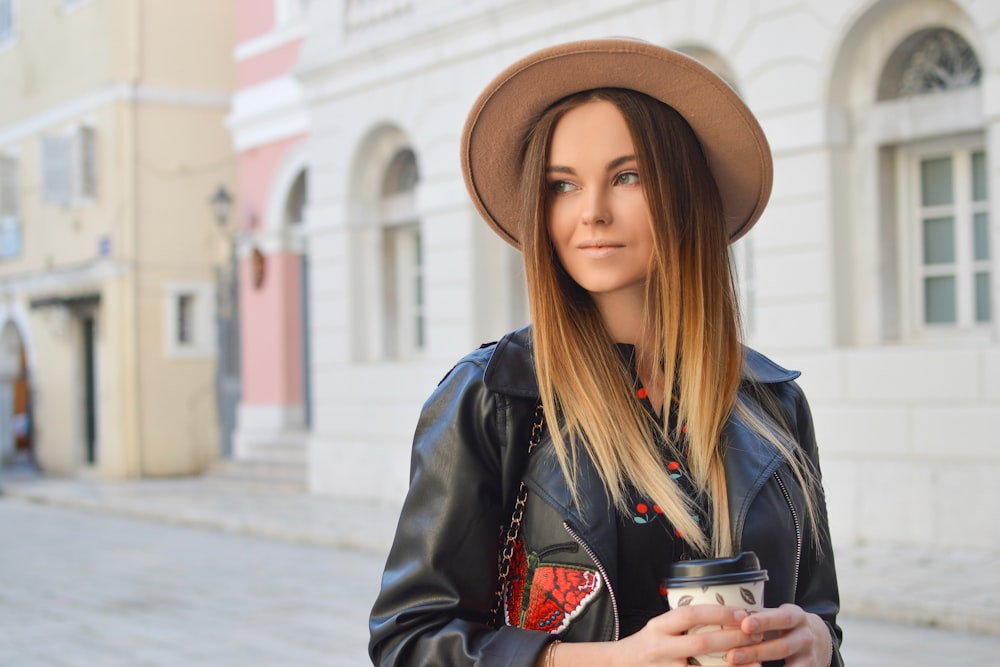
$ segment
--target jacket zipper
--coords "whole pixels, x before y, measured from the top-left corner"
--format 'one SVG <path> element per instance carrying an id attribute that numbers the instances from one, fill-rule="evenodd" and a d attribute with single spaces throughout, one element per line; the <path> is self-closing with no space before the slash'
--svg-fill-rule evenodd
<path id="1" fill-rule="evenodd" d="M 796 536 L 796 557 L 793 582 L 793 602 L 797 597 L 797 588 L 802 550 L 802 543 L 803 537 L 799 517 L 787 488 L 782 479 L 776 470 L 773 475 L 779 486 L 790 510 L 795 528 Z"/>
<path id="2" fill-rule="evenodd" d="M 619 640 L 619 611 L 616 597 L 605 568 L 592 549 L 586 544 L 582 538 L 573 528 L 569 523 L 564 521 L 563 524 L 566 531 L 580 546 L 595 564 L 607 587 L 611 601 L 612 606 L 614 626 L 613 629 L 613 641 Z"/>

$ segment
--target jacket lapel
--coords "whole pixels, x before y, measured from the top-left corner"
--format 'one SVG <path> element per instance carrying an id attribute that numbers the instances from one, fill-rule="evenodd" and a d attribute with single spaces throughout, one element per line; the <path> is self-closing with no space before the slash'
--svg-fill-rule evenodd
<path id="1" fill-rule="evenodd" d="M 724 450 L 723 459 L 727 482 L 727 492 L 729 511 L 734 548 L 739 549 L 746 517 L 752 502 L 761 489 L 783 460 L 779 451 L 772 445 L 758 436 L 736 415 L 732 414 L 724 428 L 722 436 Z"/>

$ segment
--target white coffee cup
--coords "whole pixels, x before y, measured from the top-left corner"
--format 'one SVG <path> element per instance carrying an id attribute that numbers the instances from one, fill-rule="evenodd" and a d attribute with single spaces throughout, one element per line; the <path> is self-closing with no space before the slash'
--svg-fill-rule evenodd
<path id="1" fill-rule="evenodd" d="M 670 575 L 663 583 L 667 591 L 668 603 L 671 609 L 691 605 L 724 605 L 742 608 L 752 613 L 763 609 L 764 585 L 768 578 L 767 571 L 761 569 L 756 554 L 752 552 L 743 552 L 731 558 L 693 560 L 674 563 L 670 569 Z M 707 666 L 723 666 L 727 664 L 724 653 L 710 653 L 689 658 L 689 664 Z M 699 626 L 689 632 L 699 632 L 721 629 L 721 626 Z"/>

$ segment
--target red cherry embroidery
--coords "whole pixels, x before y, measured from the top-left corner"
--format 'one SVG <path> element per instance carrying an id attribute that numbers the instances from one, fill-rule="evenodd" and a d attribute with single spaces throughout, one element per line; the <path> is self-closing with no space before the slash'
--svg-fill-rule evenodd
<path id="1" fill-rule="evenodd" d="M 647 524 L 656 520 L 658 514 L 662 514 L 662 510 L 658 506 L 654 505 L 652 509 L 654 514 L 650 514 L 650 508 L 648 504 L 640 502 L 635 505 L 636 514 L 633 518 L 633 521 L 637 524 Z"/>
<path id="2" fill-rule="evenodd" d="M 668 464 L 668 470 L 673 471 L 677 471 L 680 467 L 680 465 L 678 461 L 670 461 Z"/>
<path id="3" fill-rule="evenodd" d="M 646 399 L 648 394 L 645 388 L 643 387 L 642 387 L 637 390 L 637 395 L 639 399 Z"/>

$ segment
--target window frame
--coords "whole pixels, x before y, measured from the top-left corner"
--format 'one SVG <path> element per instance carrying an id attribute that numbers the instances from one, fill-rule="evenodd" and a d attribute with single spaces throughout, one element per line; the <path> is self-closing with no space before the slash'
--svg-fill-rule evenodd
<path id="1" fill-rule="evenodd" d="M 412 359 L 424 349 L 426 341 L 426 322 L 425 307 L 426 287 L 424 274 L 423 245 L 418 221 L 412 221 L 382 225 L 383 264 L 385 277 L 384 292 L 384 347 L 387 357 L 398 360 Z"/>
<path id="2" fill-rule="evenodd" d="M 906 340 L 920 343 L 989 340 L 998 313 L 992 306 L 989 321 L 976 320 L 975 275 L 986 265 L 992 282 L 997 270 L 995 252 L 986 260 L 974 260 L 974 214 L 978 212 L 990 213 L 990 193 L 984 202 L 972 201 L 972 155 L 981 151 L 989 162 L 989 153 L 985 139 L 981 133 L 936 138 L 896 146 L 896 181 L 898 208 L 898 265 L 903 273 L 900 283 L 903 332 Z M 955 255 L 952 262 L 938 266 L 928 266 L 924 260 L 924 221 L 936 215 L 950 214 L 954 220 L 953 236 Z M 950 205 L 924 206 L 922 202 L 921 165 L 923 160 L 950 156 L 952 163 L 952 201 Z M 926 321 L 925 304 L 925 279 L 933 276 L 955 276 L 955 323 L 930 323 Z M 995 295 L 991 295 L 991 306 L 996 303 Z M 996 246 L 989 238 L 989 245 Z"/>
<path id="3" fill-rule="evenodd" d="M 49 205 L 67 207 L 96 202 L 99 196 L 100 180 L 99 137 L 96 125 L 91 123 L 79 123 L 65 131 L 43 133 L 40 138 L 40 159 L 41 201 Z M 52 169 L 51 155 L 57 149 L 65 153 L 58 158 L 62 161 L 57 170 Z M 58 182 L 53 183 L 53 170 Z M 60 191 L 54 192 L 57 187 Z"/>
<path id="4" fill-rule="evenodd" d="M 381 302 L 382 306 L 382 357 L 389 360 L 406 361 L 418 358 L 426 347 L 427 322 L 426 313 L 426 284 L 423 240 L 416 194 L 420 179 L 416 154 L 408 144 L 402 144 L 390 153 L 381 171 L 381 185 L 377 208 L 379 229 L 380 261 L 382 272 Z"/>
<path id="5" fill-rule="evenodd" d="M 217 324 L 215 319 L 216 287 L 210 283 L 191 282 L 187 283 L 170 283 L 166 285 L 166 294 L 164 329 L 166 356 L 173 358 L 206 358 L 214 356 L 216 352 L 216 340 L 215 335 Z"/>

